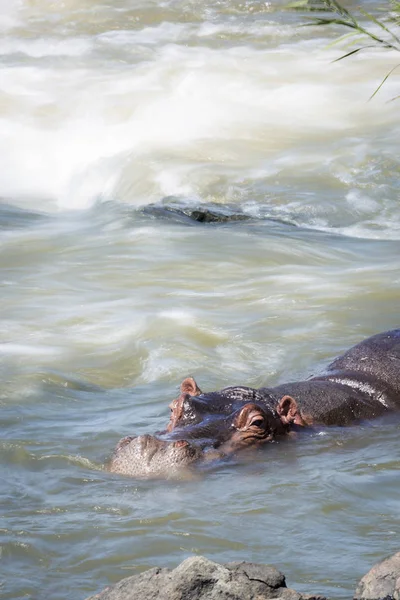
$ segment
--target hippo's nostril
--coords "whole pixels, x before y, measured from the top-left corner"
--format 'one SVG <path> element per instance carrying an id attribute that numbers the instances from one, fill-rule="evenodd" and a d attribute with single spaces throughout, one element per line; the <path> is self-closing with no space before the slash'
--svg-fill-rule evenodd
<path id="1" fill-rule="evenodd" d="M 144 449 L 147 447 L 152 437 L 150 434 L 146 434 L 139 436 L 140 442 L 141 447 Z"/>
<path id="2" fill-rule="evenodd" d="M 115 450 L 115 453 L 119 453 L 131 442 L 136 439 L 136 436 L 126 436 L 119 441 L 117 446 Z"/>
<path id="3" fill-rule="evenodd" d="M 174 447 L 178 448 L 182 448 L 187 446 L 190 444 L 185 440 L 179 440 L 175 442 L 174 443 Z"/>

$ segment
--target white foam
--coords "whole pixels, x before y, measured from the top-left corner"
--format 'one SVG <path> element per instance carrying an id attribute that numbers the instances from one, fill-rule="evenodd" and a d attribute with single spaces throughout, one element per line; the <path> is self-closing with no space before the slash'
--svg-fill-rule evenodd
<path id="1" fill-rule="evenodd" d="M 118 30 L 105 32 L 97 36 L 97 41 L 103 44 L 108 44 L 125 47 L 136 44 L 154 45 L 167 42 L 169 43 L 178 42 L 183 35 L 193 31 L 193 27 L 180 23 L 164 22 L 156 26 L 149 26 L 142 29 L 130 30 Z"/>
<path id="2" fill-rule="evenodd" d="M 22 0 L 0 0 L 0 30 L 7 30 L 12 28 L 18 25 L 19 21 L 18 16 L 18 12 L 22 4 Z"/>
<path id="3" fill-rule="evenodd" d="M 52 356 L 56 354 L 58 355 L 62 353 L 61 349 L 53 347 L 48 347 L 41 345 L 34 346 L 30 345 L 14 343 L 0 343 L 0 354 L 4 355 L 15 356 L 21 355 L 24 356 Z"/>
<path id="4" fill-rule="evenodd" d="M 356 189 L 351 189 L 346 195 L 346 199 L 350 206 L 356 209 L 360 213 L 372 213 L 376 212 L 379 207 L 378 203 L 372 198 L 364 192 L 360 190 Z"/>
<path id="5" fill-rule="evenodd" d="M 292 174 L 313 173 L 321 165 L 335 177 L 357 182 L 358 173 L 341 164 L 342 139 L 358 133 L 363 142 L 357 145 L 357 163 L 359 170 L 371 151 L 374 135 L 388 125 L 395 136 L 397 109 L 395 104 L 365 102 L 376 75 L 383 67 L 386 72 L 397 58 L 391 53 L 380 54 L 376 52 L 339 64 L 330 64 L 337 51 L 323 52 L 320 40 L 287 43 L 274 49 L 241 45 L 231 48 L 180 45 L 181 35 L 198 35 L 191 25 L 164 23 L 158 26 L 61 39 L 45 36 L 41 39 L 10 37 L 1 40 L 0 45 L 6 55 L 21 52 L 38 61 L 7 66 L 3 69 L 1 87 L 3 94 L 0 145 L 2 164 L 0 175 L 0 195 L 11 197 L 28 196 L 38 198 L 37 209 L 50 199 L 54 208 L 86 209 L 99 199 L 123 201 L 134 204 L 154 202 L 167 195 L 201 198 L 241 200 L 241 188 L 246 182 L 259 180 L 261 185 Z M 330 228 L 330 220 L 323 207 L 309 219 L 311 208 L 296 199 L 291 206 L 281 204 L 276 214 L 299 212 L 317 229 Z M 358 213 L 375 222 L 380 207 L 370 194 L 356 191 L 347 193 L 347 201 Z M 107 53 L 107 46 L 130 47 L 133 40 L 153 46 L 152 52 L 141 55 L 138 47 L 135 64 L 114 61 Z M 381 236 L 367 222 L 360 225 L 360 235 Z M 392 209 L 384 219 L 395 237 L 399 234 L 395 223 L 390 226 Z M 211 24 L 203 23 L 203 34 L 217 35 Z M 389 81 L 385 93 L 390 95 L 394 89 Z M 80 57 L 84 62 L 75 63 L 74 57 Z M 62 69 L 57 61 L 63 57 Z"/>
<path id="6" fill-rule="evenodd" d="M 73 57 L 80 56 L 91 50 L 93 44 L 91 40 L 82 38 L 63 39 L 51 38 L 32 39 L 28 41 L 19 39 L 3 39 L 0 39 L 0 54 L 7 55 L 19 53 L 36 58 L 41 58 L 49 56 L 56 57 L 60 57 L 69 56 Z"/>
<path id="7" fill-rule="evenodd" d="M 178 309 L 172 309 L 168 310 L 164 310 L 159 312 L 159 317 L 164 318 L 179 322 L 179 324 L 184 326 L 191 325 L 195 324 L 195 316 L 190 312 L 186 310 Z"/>

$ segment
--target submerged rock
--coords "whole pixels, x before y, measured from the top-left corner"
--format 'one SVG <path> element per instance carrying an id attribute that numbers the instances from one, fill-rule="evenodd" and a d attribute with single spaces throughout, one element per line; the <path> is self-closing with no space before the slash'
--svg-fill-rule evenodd
<path id="1" fill-rule="evenodd" d="M 139 214 L 145 217 L 149 217 L 155 219 L 167 220 L 190 225 L 202 224 L 213 225 L 247 222 L 267 224 L 268 227 L 281 228 L 298 229 L 297 223 L 288 215 L 278 216 L 266 206 L 259 206 L 255 212 L 238 204 L 230 203 L 231 204 L 212 202 L 203 203 L 197 202 L 185 202 L 174 196 L 170 196 L 165 198 L 158 203 L 150 204 L 139 209 Z"/>
<path id="2" fill-rule="evenodd" d="M 215 212 L 205 208 L 190 211 L 188 215 L 190 218 L 198 222 L 206 223 L 219 222 L 227 222 L 249 220 L 251 217 L 242 213 L 224 214 L 220 212 Z"/>
<path id="3" fill-rule="evenodd" d="M 354 596 L 354 600 L 400 600 L 400 551 L 395 554 L 387 558 L 373 566 L 371 570 L 361 579 L 358 585 Z"/>
<path id="4" fill-rule="evenodd" d="M 304 595 L 286 587 L 285 576 L 273 566 L 244 562 L 234 562 L 223 565 L 214 562 L 202 556 L 194 556 L 185 560 L 173 570 L 162 568 L 154 568 L 137 575 L 129 577 L 91 597 L 86 600 L 157 600 L 252 600 L 256 598 L 260 600 L 276 599 L 287 600 L 327 600 L 323 596 L 315 595 Z"/>
<path id="5" fill-rule="evenodd" d="M 207 205 L 194 207 L 182 205 L 166 204 L 157 204 L 144 207 L 142 213 L 156 217 L 171 218 L 188 221 L 187 220 L 203 223 L 226 223 L 230 222 L 250 220 L 252 217 L 241 212 L 240 208 L 232 209 L 234 208 L 224 205 Z"/>

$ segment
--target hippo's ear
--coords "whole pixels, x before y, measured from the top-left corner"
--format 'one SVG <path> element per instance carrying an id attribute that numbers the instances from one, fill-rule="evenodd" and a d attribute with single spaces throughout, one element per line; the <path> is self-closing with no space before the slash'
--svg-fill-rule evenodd
<path id="1" fill-rule="evenodd" d="M 284 424 L 288 424 L 295 423 L 299 416 L 298 408 L 297 403 L 291 396 L 286 395 L 281 398 L 278 404 L 276 410 L 281 419 Z"/>
<path id="2" fill-rule="evenodd" d="M 201 394 L 202 394 L 202 392 L 195 381 L 193 377 L 187 377 L 181 384 L 180 389 L 181 393 L 186 393 L 190 395 L 191 396 L 197 396 Z"/>

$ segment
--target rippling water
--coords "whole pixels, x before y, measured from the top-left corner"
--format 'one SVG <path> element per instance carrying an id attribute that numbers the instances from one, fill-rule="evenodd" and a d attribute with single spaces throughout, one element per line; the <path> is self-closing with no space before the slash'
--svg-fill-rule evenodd
<path id="1" fill-rule="evenodd" d="M 393 417 L 362 426 L 318 432 L 292 443 L 274 444 L 248 464 L 226 464 L 192 481 L 136 481 L 105 473 L 102 467 L 120 436 L 159 430 L 168 422 L 168 402 L 176 396 L 180 381 L 191 373 L 205 391 L 236 384 L 260 386 L 306 377 L 365 336 L 398 326 L 400 277 L 399 140 L 398 102 L 385 103 L 400 92 L 394 74 L 370 103 L 367 99 L 398 57 L 371 49 L 342 62 L 332 63 L 341 50 L 329 45 L 339 32 L 301 27 L 302 15 L 281 10 L 284 2 L 167 0 L 162 2 L 71 0 L 1 0 L 0 22 L 2 59 L 0 93 L 0 255 L 2 294 L 0 359 L 2 439 L 0 443 L 1 503 L 0 545 L 1 593 L 5 599 L 83 598 L 122 577 L 156 565 L 173 567 L 190 554 L 199 553 L 221 562 L 242 559 L 274 564 L 285 572 L 292 587 L 326 594 L 333 599 L 350 598 L 359 577 L 377 560 L 398 549 L 399 515 L 400 420 Z M 202 207 L 249 219 L 222 223 L 196 223 L 186 215 Z"/>

